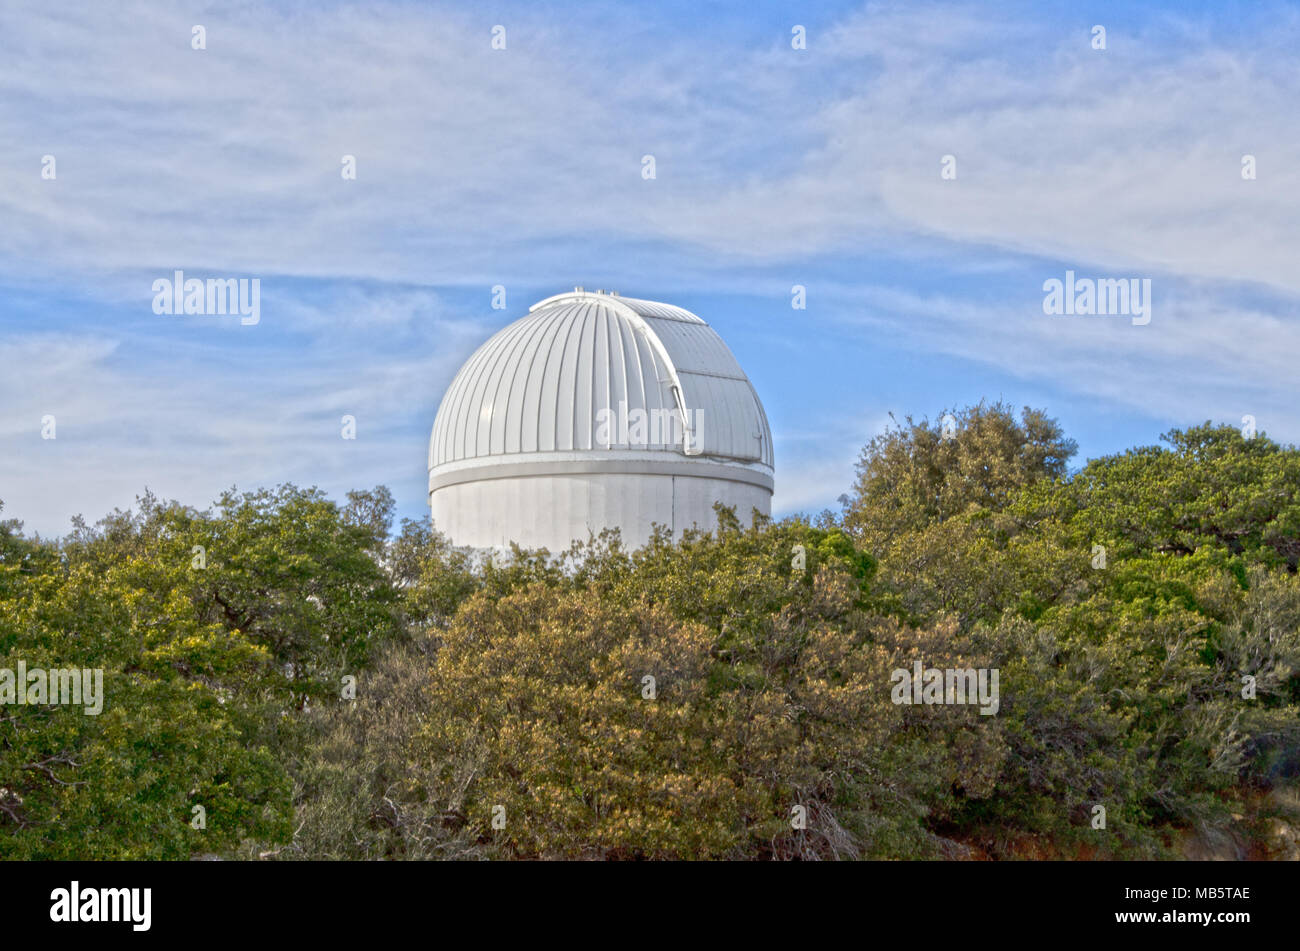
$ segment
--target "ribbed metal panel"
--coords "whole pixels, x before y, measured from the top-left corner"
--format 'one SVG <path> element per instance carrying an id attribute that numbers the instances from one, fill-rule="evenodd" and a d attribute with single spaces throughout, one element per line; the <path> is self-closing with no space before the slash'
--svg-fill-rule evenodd
<path id="1" fill-rule="evenodd" d="M 647 447 L 686 458 L 719 458 L 773 466 L 772 441 L 765 413 L 752 385 L 721 338 L 699 317 L 673 305 L 609 295 L 577 292 L 548 299 L 489 339 L 466 362 L 443 397 L 430 440 L 429 469 L 463 460 L 532 452 L 580 451 L 617 454 L 621 446 L 605 447 L 597 439 L 597 414 L 606 409 L 617 416 L 620 406 L 668 415 L 679 406 L 673 386 L 680 386 L 682 404 L 699 423 L 698 439 L 689 456 L 680 443 Z"/>

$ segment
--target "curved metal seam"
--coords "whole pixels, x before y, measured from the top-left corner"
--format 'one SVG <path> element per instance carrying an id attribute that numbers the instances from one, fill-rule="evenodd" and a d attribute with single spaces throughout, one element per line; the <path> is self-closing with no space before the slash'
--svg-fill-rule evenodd
<path id="1" fill-rule="evenodd" d="M 596 369 L 599 364 L 601 330 L 603 326 L 605 350 L 604 359 L 605 390 L 604 399 L 604 407 L 610 407 L 612 400 L 612 345 L 610 339 L 610 323 L 617 323 L 609 313 L 599 310 L 593 344 L 593 365 L 592 369 L 593 387 L 592 409 L 595 410 L 595 402 L 594 388 Z M 596 448 L 593 433 L 592 448 Z"/>
<path id="2" fill-rule="evenodd" d="M 552 437 L 553 449 L 558 450 L 562 448 L 559 444 L 558 422 L 562 392 L 558 382 L 563 376 L 563 362 L 573 328 L 577 324 L 581 311 L 575 307 L 569 314 L 563 343 L 558 350 L 553 350 L 553 354 L 557 357 L 558 363 L 556 379 L 557 383 L 556 387 L 555 402 L 552 414 Z M 550 360 L 552 354 L 548 354 L 543 380 L 547 378 L 549 372 Z M 540 448 L 540 404 L 539 400 L 539 450 Z"/>
<path id="3" fill-rule="evenodd" d="M 578 402 L 577 393 L 582 384 L 579 378 L 579 371 L 581 367 L 588 317 L 594 317 L 596 309 L 595 305 L 589 304 L 584 308 L 582 325 L 579 337 L 579 345 L 575 356 L 574 377 L 574 396 L 571 407 L 571 448 L 575 450 L 581 449 L 578 438 Z M 595 324 L 593 320 L 591 346 L 593 366 L 594 367 L 595 333 Z M 591 381 L 594 382 L 594 368 Z"/>
<path id="4" fill-rule="evenodd" d="M 536 360 L 532 346 L 535 339 L 544 335 L 550 321 L 539 317 L 533 324 L 530 333 L 520 339 L 520 358 L 515 364 L 515 370 L 510 376 L 510 385 L 506 392 L 505 415 L 503 422 L 502 453 L 509 453 L 508 433 L 510 426 L 509 414 L 516 384 L 519 380 L 518 368 L 527 356 L 528 371 L 525 375 L 520 407 L 519 444 L 522 449 L 523 427 L 522 419 L 524 415 L 523 404 L 527 397 L 527 383 Z"/>
<path id="5" fill-rule="evenodd" d="M 519 415 L 519 431 L 518 440 L 520 451 L 524 451 L 524 440 L 526 409 L 529 397 L 529 386 L 534 370 L 539 363 L 535 355 L 530 361 L 524 384 Z M 562 314 L 557 314 L 546 320 L 539 319 L 539 324 L 545 328 L 542 338 L 543 343 L 548 332 L 552 343 L 557 335 L 559 327 L 562 322 Z M 534 423 L 535 440 L 540 443 L 541 406 L 545 380 L 545 372 L 539 379 L 536 403 L 537 407 L 537 417 Z M 545 364 L 549 361 L 550 347 L 546 351 L 548 357 L 540 362 Z"/>
<path id="6" fill-rule="evenodd" d="M 482 389 L 484 394 L 497 376 L 497 368 L 506 352 L 513 349 L 513 345 L 523 333 L 526 328 L 526 322 L 519 322 L 507 328 L 509 332 L 502 338 L 497 347 L 490 368 L 482 379 Z M 471 403 L 477 410 L 477 416 L 473 421 L 474 443 L 473 457 L 491 454 L 491 419 L 488 420 L 487 453 L 479 452 L 479 432 L 481 428 L 482 418 L 483 397 L 481 394 L 476 401 L 471 397 Z M 495 405 L 491 408 L 495 414 Z"/>
<path id="7" fill-rule="evenodd" d="M 467 394 L 471 374 L 476 377 L 482 366 L 488 360 L 491 349 L 492 338 L 488 338 L 471 357 L 453 382 L 454 387 L 458 384 L 447 420 L 447 428 L 442 454 L 445 459 L 463 458 L 463 444 L 459 455 L 454 444 L 459 434 L 463 443 L 464 428 L 460 417 Z"/>
<path id="8" fill-rule="evenodd" d="M 628 329 L 637 369 L 637 375 L 640 385 L 641 396 L 639 405 L 650 409 L 647 396 L 645 376 L 640 343 L 640 336 L 633 327 Z M 632 394 L 628 393 L 629 399 Z"/>
<path id="9" fill-rule="evenodd" d="M 518 328 L 508 325 L 489 340 L 483 359 L 477 363 L 471 376 L 467 377 L 462 401 L 457 416 L 458 457 L 473 458 L 478 455 L 476 412 L 481 412 L 480 386 L 486 386 L 486 381 L 490 378 L 492 369 L 499 358 L 504 342 L 512 337 Z M 470 417 L 474 417 L 475 424 L 471 441 Z"/>
<path id="10" fill-rule="evenodd" d="M 501 347 L 504 360 L 500 361 L 500 370 L 494 367 L 493 372 L 486 385 L 483 396 L 487 398 L 487 389 L 490 385 L 492 391 L 490 401 L 487 405 L 491 410 L 487 423 L 487 455 L 495 455 L 493 443 L 495 422 L 502 385 L 509 378 L 513 387 L 513 374 L 509 372 L 513 361 L 517 367 L 516 357 L 528 336 L 528 332 L 536 327 L 537 321 L 525 321 L 511 337 L 507 346 Z M 506 391 L 507 405 L 503 411 L 503 436 L 502 453 L 506 452 L 504 438 L 504 428 L 508 421 L 504 416 L 508 409 L 509 390 Z M 483 404 L 482 398 L 479 403 L 480 407 L 480 424 Z"/>
<path id="11" fill-rule="evenodd" d="M 619 354 L 619 361 L 622 371 L 622 392 L 625 401 L 630 403 L 628 368 L 628 356 L 624 341 L 624 325 L 612 315 L 609 322 L 617 333 Z M 612 408 L 612 391 L 606 401 L 606 406 Z M 612 389 L 608 385 L 607 390 Z"/>

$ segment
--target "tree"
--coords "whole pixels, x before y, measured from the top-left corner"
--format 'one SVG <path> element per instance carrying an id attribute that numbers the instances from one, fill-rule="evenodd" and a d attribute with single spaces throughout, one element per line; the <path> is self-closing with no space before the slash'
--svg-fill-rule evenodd
<path id="1" fill-rule="evenodd" d="M 1006 404 L 980 404 L 951 413 L 945 412 L 937 422 L 916 422 L 909 416 L 906 423 L 873 438 L 859 456 L 856 481 L 844 514 L 844 525 L 866 550 L 882 557 L 899 534 L 914 532 L 974 508 L 991 511 L 1001 510 L 1019 491 L 1041 479 L 1060 479 L 1078 446 L 1063 435 L 1059 425 L 1040 410 L 1023 408 L 1019 422 Z"/>
<path id="2" fill-rule="evenodd" d="M 0 837 L 0 849 L 22 858 L 178 858 L 197 852 L 228 852 L 247 839 L 274 844 L 288 839 L 292 807 L 287 767 L 301 745 L 300 712 L 309 702 L 338 703 L 342 675 L 359 673 L 378 645 L 402 636 L 396 591 L 375 556 L 384 548 L 386 490 L 354 495 L 346 513 L 316 489 L 282 488 L 222 496 L 215 511 L 200 512 L 144 495 L 135 512 L 115 512 L 91 529 L 80 519 L 65 542 L 37 544 L 16 538 L 11 525 L 0 540 L 0 668 L 102 669 L 105 697 L 102 714 L 49 704 L 5 707 L 0 718 L 0 824 L 13 834 Z"/>

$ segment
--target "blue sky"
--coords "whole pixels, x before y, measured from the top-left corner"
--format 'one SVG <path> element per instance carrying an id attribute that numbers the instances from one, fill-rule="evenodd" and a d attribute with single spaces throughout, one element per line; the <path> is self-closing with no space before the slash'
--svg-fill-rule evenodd
<path id="1" fill-rule="evenodd" d="M 771 416 L 777 460 L 776 514 L 830 508 L 851 483 L 857 450 L 894 415 L 924 417 L 985 398 L 1046 408 L 1081 445 L 1078 460 L 1153 442 L 1167 428 L 1252 415 L 1271 437 L 1300 442 L 1300 72 L 1300 10 L 1279 4 L 719 4 L 146 3 L 59 5 L 17 0 L 0 9 L 0 501 L 31 530 L 61 535 L 74 513 L 95 519 L 144 490 L 203 507 L 228 485 L 316 484 L 332 493 L 386 483 L 405 517 L 425 514 L 426 440 L 443 391 L 469 352 L 537 300 L 578 284 L 681 304 L 715 325 L 752 378 Z M 1152 322 L 1043 315 L 1043 281 L 1077 275 L 1152 280 Z M 261 280 L 261 321 L 153 314 L 151 283 L 180 269 L 190 276 Z M 357 440 L 340 439 L 341 415 L 357 417 Z M 807 310 L 790 308 L 793 284 L 807 287 Z M 357 180 L 339 175 L 342 155 L 357 156 Z M 940 178 L 941 156 L 956 155 L 957 178 Z M 57 418 L 57 439 L 40 439 L 44 415 Z M 792 26 L 806 27 L 807 49 L 791 49 Z M 191 49 L 192 25 L 204 25 L 207 49 Z M 506 27 L 506 50 L 490 48 L 495 24 Z M 506 310 L 490 308 L 495 284 L 506 287 Z M 656 156 L 656 179 L 641 178 L 644 154 Z M 1256 156 L 1257 179 L 1242 180 L 1245 154 Z M 56 157 L 56 179 L 41 178 L 43 155 Z M 1091 48 L 1095 24 L 1106 27 L 1106 50 Z"/>

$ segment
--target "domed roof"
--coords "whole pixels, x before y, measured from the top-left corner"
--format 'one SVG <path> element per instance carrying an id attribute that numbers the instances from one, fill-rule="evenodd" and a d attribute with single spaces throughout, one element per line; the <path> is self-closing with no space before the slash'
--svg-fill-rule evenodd
<path id="1" fill-rule="evenodd" d="M 751 383 L 722 339 L 698 316 L 672 305 L 577 289 L 534 304 L 529 313 L 492 336 L 463 365 L 444 396 L 433 427 L 429 456 L 429 470 L 487 457 L 532 453 L 642 454 L 650 451 L 772 468 L 772 440 L 766 415 Z M 627 443 L 627 426 L 601 429 L 601 420 L 624 418 L 638 410 L 664 418 L 674 412 L 688 423 L 679 440 L 652 445 Z"/>

